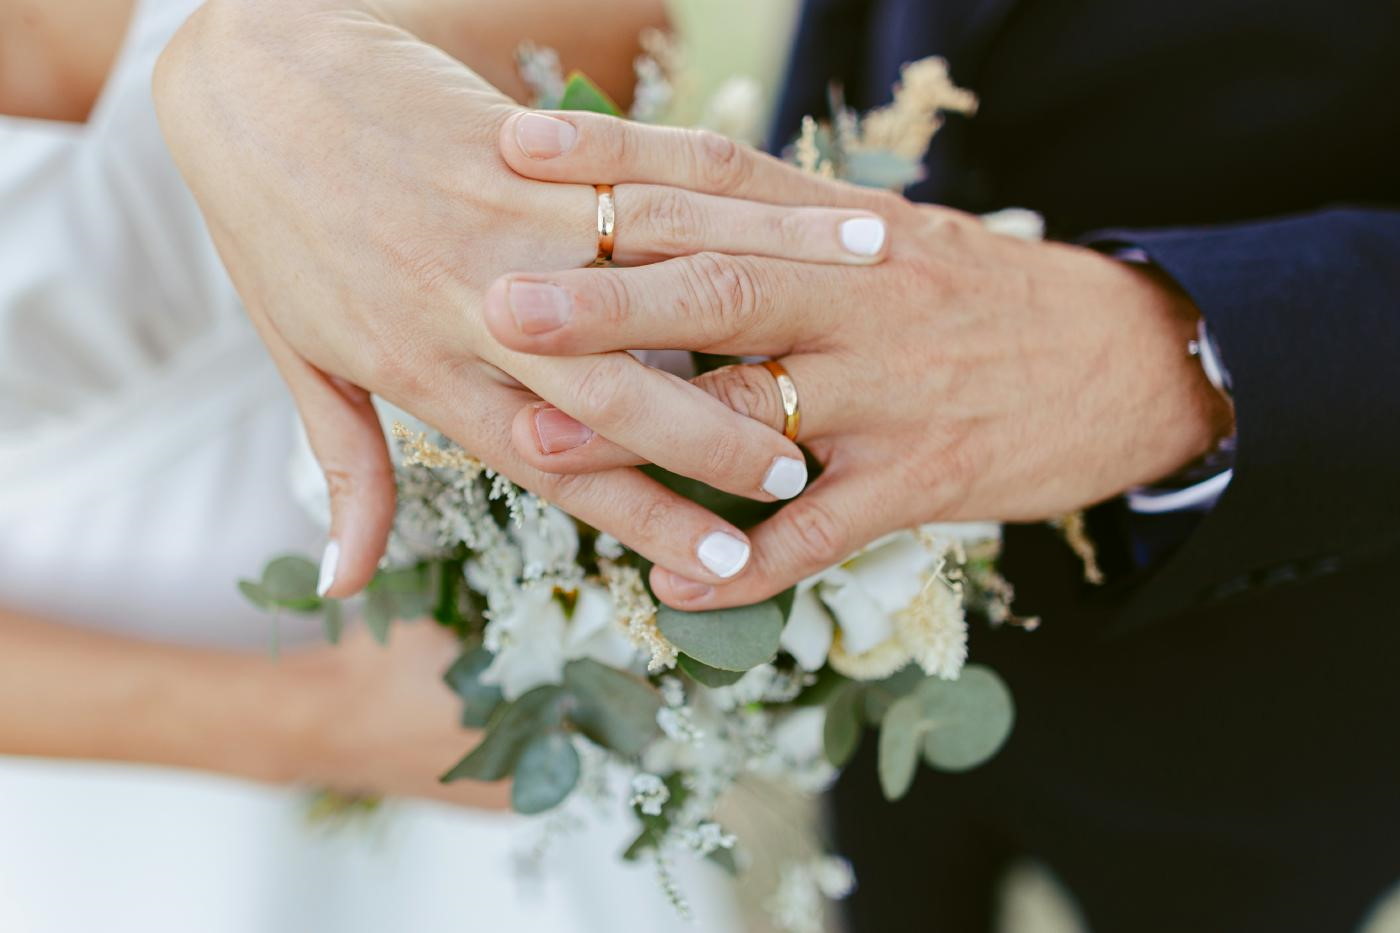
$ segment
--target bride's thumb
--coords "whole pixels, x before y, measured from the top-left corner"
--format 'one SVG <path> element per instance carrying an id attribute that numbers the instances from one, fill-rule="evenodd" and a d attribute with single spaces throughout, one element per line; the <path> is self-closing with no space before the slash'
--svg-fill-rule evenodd
<path id="1" fill-rule="evenodd" d="M 396 491 L 393 468 L 380 422 L 368 391 L 313 369 L 294 391 L 309 444 L 325 478 L 329 494 L 330 528 L 319 571 L 318 595 L 344 599 L 362 590 L 372 579 L 384 553 L 394 515 Z"/>

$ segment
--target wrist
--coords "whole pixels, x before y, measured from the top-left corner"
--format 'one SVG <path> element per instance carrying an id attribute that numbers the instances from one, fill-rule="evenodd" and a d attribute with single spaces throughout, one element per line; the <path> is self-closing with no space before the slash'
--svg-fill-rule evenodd
<path id="1" fill-rule="evenodd" d="M 1134 357 L 1134 367 L 1140 375 L 1131 376 L 1150 388 L 1151 394 L 1146 400 L 1150 406 L 1150 416 L 1141 420 L 1145 429 L 1139 436 L 1145 456 L 1133 486 L 1148 485 L 1172 476 L 1207 457 L 1234 433 L 1234 407 L 1228 393 L 1211 379 L 1199 356 L 1201 314 L 1191 299 L 1175 282 L 1154 266 L 1135 263 L 1118 263 L 1124 272 L 1137 279 L 1146 312 L 1140 337 L 1148 348 L 1144 358 Z"/>

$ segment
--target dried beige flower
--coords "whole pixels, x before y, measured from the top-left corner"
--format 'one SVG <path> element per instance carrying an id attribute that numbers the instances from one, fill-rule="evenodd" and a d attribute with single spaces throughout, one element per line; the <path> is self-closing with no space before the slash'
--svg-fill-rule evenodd
<path id="1" fill-rule="evenodd" d="M 922 160 L 934 136 L 943 125 L 942 112 L 955 112 L 971 116 L 978 107 L 977 96 L 970 91 L 956 86 L 950 78 L 946 61 L 939 57 L 927 57 L 904 66 L 891 104 L 871 111 L 860 121 L 857 149 L 887 151 L 915 161 Z"/>

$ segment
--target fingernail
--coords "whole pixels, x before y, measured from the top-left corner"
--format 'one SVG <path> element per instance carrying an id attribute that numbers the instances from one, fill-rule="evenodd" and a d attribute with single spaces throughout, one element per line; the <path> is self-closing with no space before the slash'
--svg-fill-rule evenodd
<path id="1" fill-rule="evenodd" d="M 324 597 L 334 584 L 340 555 L 340 547 L 338 541 L 332 539 L 327 544 L 324 550 L 319 569 L 317 588 L 318 597 Z"/>
<path id="2" fill-rule="evenodd" d="M 697 582 L 668 571 L 670 582 L 670 587 L 678 601 L 691 602 L 706 597 L 712 593 L 714 588 L 708 584 Z"/>
<path id="3" fill-rule="evenodd" d="M 573 147 L 577 137 L 577 130 L 573 125 L 562 120 L 531 112 L 523 114 L 517 121 L 515 129 L 518 145 L 530 157 L 540 159 L 554 158 L 567 152 Z"/>
<path id="4" fill-rule="evenodd" d="M 803 490 L 807 482 L 807 469 L 804 461 L 788 457 L 777 457 L 772 462 L 762 482 L 762 489 L 777 499 L 784 500 L 793 498 Z"/>
<path id="5" fill-rule="evenodd" d="M 562 288 L 553 284 L 525 281 L 514 281 L 509 284 L 507 292 L 508 304 L 520 330 L 527 335 L 541 334 L 557 329 L 567 322 L 571 315 L 572 305 L 569 294 Z"/>
<path id="6" fill-rule="evenodd" d="M 886 231 L 884 222 L 880 218 L 861 217 L 847 220 L 842 223 L 840 229 L 840 236 L 843 246 L 851 253 L 865 257 L 877 255 L 884 243 Z"/>
<path id="7" fill-rule="evenodd" d="M 697 555 L 702 564 L 718 577 L 727 579 L 739 573 L 747 563 L 750 555 L 750 545 L 742 539 L 724 532 L 713 532 L 702 540 L 697 550 Z"/>
<path id="8" fill-rule="evenodd" d="M 534 420 L 537 436 L 541 450 L 548 455 L 576 448 L 586 443 L 594 436 L 594 431 L 557 408 L 546 406 L 537 409 Z"/>

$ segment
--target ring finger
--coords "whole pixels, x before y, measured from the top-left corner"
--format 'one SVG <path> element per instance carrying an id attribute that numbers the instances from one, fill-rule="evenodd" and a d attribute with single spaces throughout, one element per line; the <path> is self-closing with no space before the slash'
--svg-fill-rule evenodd
<path id="1" fill-rule="evenodd" d="M 524 407 L 515 417 L 511 435 L 517 451 L 535 468 L 551 473 L 588 473 L 645 463 L 649 460 L 616 441 L 593 433 L 583 424 L 547 402 Z M 764 366 L 755 364 L 726 367 L 698 376 L 693 383 L 734 411 L 759 423 L 780 438 L 787 418 L 776 379 Z M 807 443 L 850 427 L 825 388 L 837 384 L 830 358 L 814 355 L 801 355 L 784 358 L 782 363 L 799 389 L 798 401 L 801 418 L 798 439 Z M 679 471 L 718 488 L 727 488 L 712 477 L 689 471 Z M 780 473 L 791 468 L 773 463 L 768 469 L 780 474 L 764 480 L 776 484 L 783 479 Z"/>

